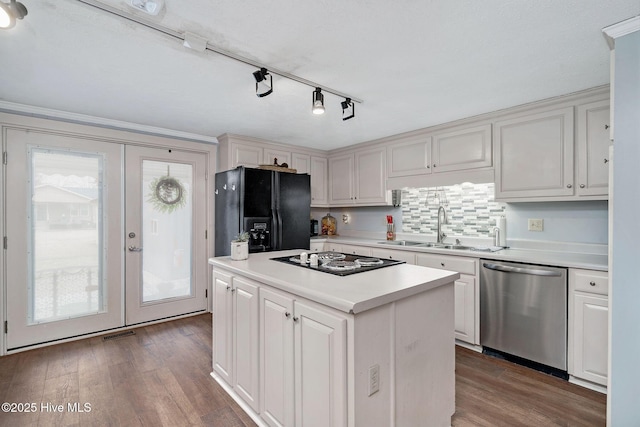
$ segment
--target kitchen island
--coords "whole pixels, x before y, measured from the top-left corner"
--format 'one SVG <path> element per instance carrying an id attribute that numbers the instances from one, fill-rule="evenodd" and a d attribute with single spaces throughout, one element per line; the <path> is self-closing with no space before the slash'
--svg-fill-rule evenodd
<path id="1" fill-rule="evenodd" d="M 275 261 L 270 258 L 298 255 L 302 250 L 250 254 L 247 260 L 235 261 L 227 257 L 210 258 L 213 271 L 213 376 L 258 425 L 271 426 L 387 426 L 448 426 L 455 409 L 454 298 L 453 282 L 460 277 L 458 273 L 406 264 L 396 265 L 342 277 Z"/>

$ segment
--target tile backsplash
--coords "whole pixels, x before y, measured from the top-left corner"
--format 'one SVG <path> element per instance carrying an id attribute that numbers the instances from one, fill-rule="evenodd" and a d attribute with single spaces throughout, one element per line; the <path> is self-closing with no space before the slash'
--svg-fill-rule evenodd
<path id="1" fill-rule="evenodd" d="M 443 232 L 450 236 L 463 236 L 488 237 L 493 235 L 493 230 L 500 216 L 505 215 L 506 207 L 505 203 L 494 201 L 494 183 L 475 184 L 471 183 L 462 183 L 464 184 L 432 188 L 411 188 L 402 190 L 402 233 L 418 233 L 436 236 L 437 230 L 437 220 L 439 203 L 443 203 L 447 213 L 448 223 L 442 225 Z M 441 196 L 440 190 L 444 191 L 446 198 Z"/>

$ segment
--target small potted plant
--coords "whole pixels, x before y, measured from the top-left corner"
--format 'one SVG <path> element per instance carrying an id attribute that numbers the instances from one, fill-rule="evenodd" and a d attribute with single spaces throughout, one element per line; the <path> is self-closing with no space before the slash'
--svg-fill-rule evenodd
<path id="1" fill-rule="evenodd" d="M 248 253 L 249 255 L 248 247 L 249 233 L 247 232 L 241 231 L 235 239 L 231 241 L 231 259 L 236 260 L 243 260 L 248 259 Z"/>

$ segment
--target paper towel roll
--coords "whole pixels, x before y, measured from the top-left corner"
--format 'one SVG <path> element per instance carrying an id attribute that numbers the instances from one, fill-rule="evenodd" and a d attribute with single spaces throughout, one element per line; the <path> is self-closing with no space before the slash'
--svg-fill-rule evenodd
<path id="1" fill-rule="evenodd" d="M 507 229 L 506 218 L 505 216 L 501 216 L 498 220 L 497 226 L 500 230 L 499 239 L 499 246 L 506 247 L 507 245 L 506 241 Z"/>

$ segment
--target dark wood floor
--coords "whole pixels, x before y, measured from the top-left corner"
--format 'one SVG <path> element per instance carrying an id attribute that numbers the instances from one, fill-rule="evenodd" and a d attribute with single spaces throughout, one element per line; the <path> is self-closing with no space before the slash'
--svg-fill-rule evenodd
<path id="1" fill-rule="evenodd" d="M 136 335 L 105 341 L 99 337 L 29 351 L 0 358 L 0 402 L 12 402 L 37 409 L 30 413 L 0 413 L 0 426 L 199 426 L 238 427 L 255 425 L 211 378 L 211 314 L 206 314 L 136 329 Z M 452 421 L 453 426 L 592 426 L 605 425 L 606 396 L 511 363 L 487 357 L 465 349 L 456 348 L 456 413 Z M 69 412 L 69 404 L 82 408 L 85 403 L 90 404 L 90 412 Z M 63 405 L 63 412 L 55 411 L 57 405 Z"/>

